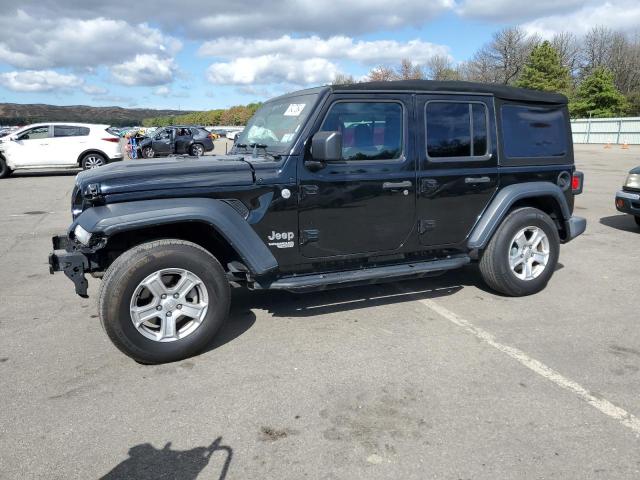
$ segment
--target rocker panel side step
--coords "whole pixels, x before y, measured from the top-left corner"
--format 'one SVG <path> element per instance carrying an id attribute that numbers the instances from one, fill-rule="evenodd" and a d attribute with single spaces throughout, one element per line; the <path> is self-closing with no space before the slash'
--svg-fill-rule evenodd
<path id="1" fill-rule="evenodd" d="M 438 260 L 376 267 L 347 271 L 335 272 L 320 274 L 300 275 L 281 278 L 269 284 L 256 286 L 256 288 L 282 290 L 295 290 L 316 289 L 320 287 L 325 287 L 379 279 L 386 279 L 396 277 L 417 277 L 440 271 L 455 269 L 470 263 L 470 257 L 466 255 L 461 255 Z"/>

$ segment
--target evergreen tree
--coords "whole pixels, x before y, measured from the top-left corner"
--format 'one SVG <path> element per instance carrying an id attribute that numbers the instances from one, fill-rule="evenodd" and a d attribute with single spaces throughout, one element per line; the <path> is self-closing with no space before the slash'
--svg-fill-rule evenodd
<path id="1" fill-rule="evenodd" d="M 588 116 L 597 117 L 612 117 L 624 114 L 628 106 L 626 99 L 615 86 L 612 72 L 604 67 L 597 67 L 580 84 L 577 89 L 575 97 L 569 106 L 572 116 L 584 117 Z"/>
<path id="2" fill-rule="evenodd" d="M 516 83 L 519 87 L 552 92 L 558 92 L 567 94 L 571 83 L 568 69 L 562 65 L 560 56 L 557 50 L 553 47 L 549 41 L 545 41 L 534 47 L 520 77 Z"/>

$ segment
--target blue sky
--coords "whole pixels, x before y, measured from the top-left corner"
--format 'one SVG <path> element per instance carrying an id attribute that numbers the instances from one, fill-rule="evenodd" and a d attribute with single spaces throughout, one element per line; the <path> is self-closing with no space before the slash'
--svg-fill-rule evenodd
<path id="1" fill-rule="evenodd" d="M 559 31 L 568 31 L 580 36 L 595 24 L 633 32 L 640 23 L 640 3 L 635 0 L 611 0 L 605 3 L 591 0 L 539 0 L 535 2 L 518 2 L 507 0 L 354 0 L 338 3 L 321 0 L 283 0 L 269 4 L 252 0 L 202 2 L 194 0 L 138 0 L 133 8 L 128 0 L 21 0 L 0 12 L 0 102 L 132 106 L 149 108 L 212 109 L 264 99 L 284 92 L 330 82 L 338 72 L 362 78 L 370 69 L 380 65 L 396 66 L 403 57 L 424 64 L 433 55 L 447 56 L 455 64 L 469 59 L 477 49 L 490 40 L 492 33 L 508 25 L 519 25 L 529 33 L 548 37 Z"/>

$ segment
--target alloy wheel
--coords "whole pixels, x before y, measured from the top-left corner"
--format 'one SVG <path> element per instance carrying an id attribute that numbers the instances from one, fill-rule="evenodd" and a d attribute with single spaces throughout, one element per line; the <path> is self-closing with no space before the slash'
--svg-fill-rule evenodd
<path id="1" fill-rule="evenodd" d="M 133 293 L 130 305 L 130 313 L 133 324 L 139 333 L 152 340 L 160 342 L 172 342 L 186 337 L 194 333 L 201 325 L 207 313 L 209 302 L 207 290 L 201 279 L 193 273 L 184 269 L 170 268 L 157 271 L 142 280 Z"/>
<path id="2" fill-rule="evenodd" d="M 519 279 L 527 281 L 537 278 L 545 269 L 550 257 L 550 243 L 548 238 L 544 231 L 540 228 L 535 226 L 527 226 L 517 232 L 510 243 L 509 254 L 509 265 L 512 271 Z"/>

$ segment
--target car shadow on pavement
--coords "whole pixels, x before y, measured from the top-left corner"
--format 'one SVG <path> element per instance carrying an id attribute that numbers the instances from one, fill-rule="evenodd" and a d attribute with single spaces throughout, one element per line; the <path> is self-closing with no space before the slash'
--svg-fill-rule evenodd
<path id="1" fill-rule="evenodd" d="M 630 232 L 640 232 L 640 227 L 637 226 L 634 219 L 631 215 L 625 214 L 619 214 L 617 215 L 609 216 L 600 218 L 599 224 L 601 224 L 618 230 Z"/>
<path id="2" fill-rule="evenodd" d="M 364 286 L 356 286 L 302 294 L 282 291 L 253 291 L 238 289 L 233 292 L 232 309 L 236 315 L 256 309 L 263 309 L 275 316 L 288 317 L 303 317 L 356 310 L 360 309 L 453 295 L 469 285 L 489 293 L 488 288 L 484 284 L 476 266 L 468 266 L 461 269 L 433 277 Z"/>
<path id="3" fill-rule="evenodd" d="M 23 171 L 13 172 L 9 178 L 33 177 L 66 176 L 75 176 L 82 170 L 78 168 L 79 169 L 59 170 L 45 170 L 27 171 Z"/>
<path id="4" fill-rule="evenodd" d="M 129 457 L 116 466 L 100 479 L 103 480 L 119 480 L 126 479 L 147 480 L 156 479 L 195 480 L 201 472 L 205 469 L 216 452 L 221 451 L 224 456 L 224 462 L 217 477 L 209 477 L 213 480 L 225 480 L 232 460 L 233 452 L 232 448 L 221 444 L 223 437 L 218 437 L 210 446 L 198 447 L 188 450 L 171 450 L 171 441 L 161 449 L 157 449 L 149 443 L 144 443 L 131 447 L 128 453 Z"/>
<path id="5" fill-rule="evenodd" d="M 218 332 L 213 338 L 211 343 L 203 350 L 203 353 L 216 349 L 232 341 L 243 334 L 252 327 L 256 320 L 256 315 L 250 310 L 233 307 L 234 300 L 232 300 L 232 306 L 229 316 L 227 320 Z"/>

